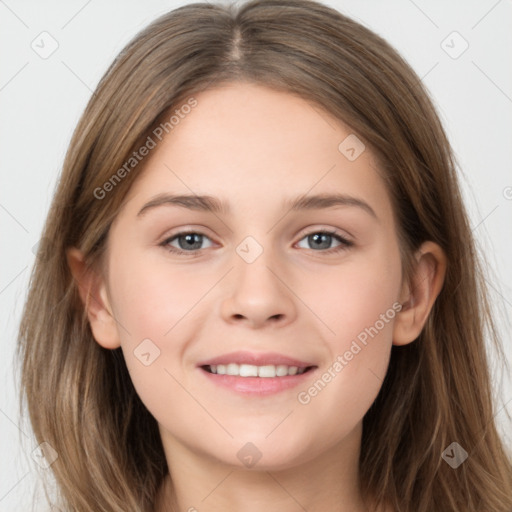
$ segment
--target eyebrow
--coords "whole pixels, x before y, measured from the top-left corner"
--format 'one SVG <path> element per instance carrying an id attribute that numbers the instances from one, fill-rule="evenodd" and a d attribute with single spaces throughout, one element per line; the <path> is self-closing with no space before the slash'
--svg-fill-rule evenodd
<path id="1" fill-rule="evenodd" d="M 207 195 L 185 195 L 159 194 L 144 205 L 137 215 L 139 218 L 150 210 L 162 206 L 177 206 L 196 211 L 208 212 L 228 215 L 232 212 L 228 204 L 213 196 Z M 321 195 L 301 196 L 285 201 L 285 207 L 292 211 L 323 209 L 339 206 L 346 206 L 357 207 L 369 214 L 377 220 L 379 219 L 372 207 L 362 199 L 343 194 L 319 194 Z"/>

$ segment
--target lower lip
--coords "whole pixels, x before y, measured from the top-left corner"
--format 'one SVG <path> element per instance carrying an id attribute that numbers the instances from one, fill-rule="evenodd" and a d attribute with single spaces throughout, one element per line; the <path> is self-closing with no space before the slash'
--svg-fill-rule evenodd
<path id="1" fill-rule="evenodd" d="M 213 374 L 200 367 L 199 370 L 213 383 L 244 395 L 261 396 L 266 396 L 287 390 L 299 385 L 309 378 L 316 369 L 314 368 L 302 374 L 291 375 L 280 377 L 242 377 L 238 376 Z"/>

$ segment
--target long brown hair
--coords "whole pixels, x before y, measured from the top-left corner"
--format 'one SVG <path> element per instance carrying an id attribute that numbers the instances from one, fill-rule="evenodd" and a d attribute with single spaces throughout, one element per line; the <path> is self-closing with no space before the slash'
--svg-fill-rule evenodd
<path id="1" fill-rule="evenodd" d="M 100 262 L 110 226 L 139 171 L 136 167 L 114 183 L 107 194 L 98 193 L 152 132 L 156 123 L 202 90 L 240 79 L 297 94 L 346 123 L 377 156 L 396 215 L 404 274 L 409 280 L 413 253 L 426 239 L 440 244 L 448 259 L 444 286 L 417 341 L 403 347 L 393 346 L 389 369 L 379 395 L 364 418 L 360 465 L 361 493 L 376 505 L 391 504 L 397 512 L 512 511 L 512 465 L 497 431 L 485 340 L 487 336 L 501 352 L 486 292 L 483 268 L 461 198 L 453 153 L 429 96 L 417 75 L 387 42 L 355 21 L 322 4 L 307 0 L 262 0 L 233 5 L 189 4 L 163 15 L 136 36 L 112 63 L 90 100 L 73 135 L 43 233 L 20 328 L 18 346 L 22 369 L 22 393 L 38 443 L 47 442 L 60 457 L 50 466 L 57 484 L 60 509 L 94 512 L 152 512 L 156 493 L 168 470 L 156 422 L 135 393 L 120 349 L 106 350 L 94 341 L 79 294 L 65 259 L 66 248 L 78 246 L 92 268 Z M 442 452 L 456 441 L 469 455 L 459 467 L 453 468 L 442 459 Z"/>

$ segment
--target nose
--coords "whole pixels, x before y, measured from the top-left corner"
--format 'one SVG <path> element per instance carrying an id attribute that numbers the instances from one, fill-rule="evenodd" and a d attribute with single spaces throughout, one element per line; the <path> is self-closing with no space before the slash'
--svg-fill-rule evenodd
<path id="1" fill-rule="evenodd" d="M 235 268 L 226 282 L 221 307 L 221 315 L 226 322 L 234 324 L 244 324 L 251 328 L 255 329 L 263 327 L 267 324 L 282 327 L 293 321 L 297 315 L 295 297 L 292 291 L 293 287 L 290 281 L 290 275 L 277 264 L 275 260 L 271 261 L 270 251 L 264 251 L 255 262 L 249 263 L 241 259 L 235 262 Z"/>

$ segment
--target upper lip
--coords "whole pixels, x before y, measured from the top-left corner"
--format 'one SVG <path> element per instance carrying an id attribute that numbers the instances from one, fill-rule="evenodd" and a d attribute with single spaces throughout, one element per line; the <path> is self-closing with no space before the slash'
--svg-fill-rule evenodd
<path id="1" fill-rule="evenodd" d="M 301 368 L 306 368 L 314 365 L 315 364 L 303 361 L 281 354 L 273 352 L 258 353 L 245 351 L 235 351 L 212 358 L 198 363 L 198 366 L 202 366 L 234 363 L 239 364 L 248 364 L 258 366 L 274 365 L 275 366 L 279 365 L 294 366 Z"/>

